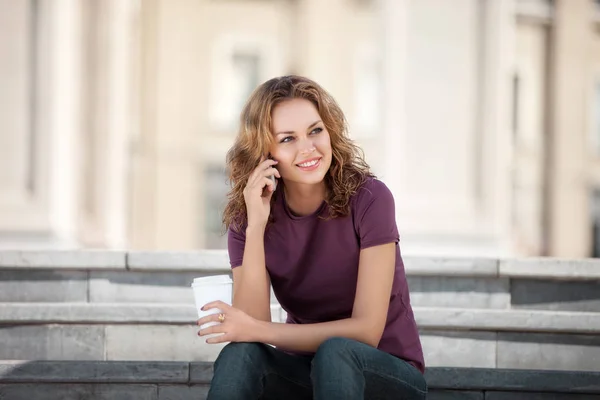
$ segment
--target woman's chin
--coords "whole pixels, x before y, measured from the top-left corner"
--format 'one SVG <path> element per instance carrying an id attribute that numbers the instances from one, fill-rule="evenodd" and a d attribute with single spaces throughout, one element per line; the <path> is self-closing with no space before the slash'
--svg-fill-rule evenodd
<path id="1" fill-rule="evenodd" d="M 296 176 L 290 179 L 285 179 L 284 177 L 284 181 L 289 185 L 290 184 L 309 185 L 315 185 L 322 184 L 324 180 L 324 174 L 314 174 L 314 176 Z"/>

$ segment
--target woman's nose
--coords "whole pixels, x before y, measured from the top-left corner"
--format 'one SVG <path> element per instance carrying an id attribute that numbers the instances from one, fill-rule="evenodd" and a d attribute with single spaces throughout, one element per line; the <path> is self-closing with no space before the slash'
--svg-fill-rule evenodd
<path id="1" fill-rule="evenodd" d="M 316 149 L 314 145 L 313 141 L 308 138 L 307 139 L 302 141 L 301 144 L 300 152 L 303 154 L 309 154 L 315 151 Z"/>
<path id="2" fill-rule="evenodd" d="M 302 154 L 310 154 L 316 150 L 316 149 L 312 144 L 311 146 L 303 148 L 301 151 Z"/>

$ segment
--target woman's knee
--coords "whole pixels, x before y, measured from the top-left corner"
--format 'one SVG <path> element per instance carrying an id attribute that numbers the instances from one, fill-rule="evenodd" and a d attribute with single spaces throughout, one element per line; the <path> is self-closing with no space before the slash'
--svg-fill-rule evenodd
<path id="1" fill-rule="evenodd" d="M 341 337 L 334 337 L 326 340 L 319 346 L 313 359 L 313 367 L 316 366 L 325 367 L 333 363 L 338 364 L 345 361 L 353 363 L 358 360 L 358 350 L 361 344 L 361 343 L 354 340 Z"/>
<path id="2" fill-rule="evenodd" d="M 341 337 L 333 337 L 324 341 L 318 348 L 316 354 L 322 357 L 335 357 L 340 355 L 344 355 L 353 353 L 357 351 L 361 344 L 361 343 L 352 339 L 345 338 Z"/>
<path id="3" fill-rule="evenodd" d="M 258 398 L 262 392 L 263 384 L 263 378 L 267 367 L 266 350 L 261 343 L 230 343 L 223 348 L 214 364 L 214 374 L 211 382 L 208 399 L 215 400 L 219 400 L 223 399 L 230 400 L 253 398 Z"/>
<path id="4" fill-rule="evenodd" d="M 228 344 L 222 349 L 215 362 L 215 371 L 223 367 L 227 369 L 239 369 L 248 370 L 247 366 L 255 369 L 264 363 L 266 353 L 264 347 L 263 349 L 264 344 L 258 343 L 235 343 L 233 342 Z"/>

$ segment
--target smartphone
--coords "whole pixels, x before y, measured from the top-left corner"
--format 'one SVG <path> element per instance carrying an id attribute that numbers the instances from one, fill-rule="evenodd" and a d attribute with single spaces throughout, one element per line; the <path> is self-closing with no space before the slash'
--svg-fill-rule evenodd
<path id="1" fill-rule="evenodd" d="M 272 175 L 268 178 L 271 179 L 274 185 L 274 191 L 276 190 L 277 186 L 277 180 L 275 176 L 276 175 Z M 273 159 L 271 155 L 269 153 L 268 157 L 269 159 Z M 275 166 L 272 167 L 275 168 Z"/>

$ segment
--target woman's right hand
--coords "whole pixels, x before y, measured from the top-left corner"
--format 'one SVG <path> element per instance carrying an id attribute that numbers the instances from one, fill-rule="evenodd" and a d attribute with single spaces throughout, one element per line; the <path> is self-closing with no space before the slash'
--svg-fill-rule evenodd
<path id="1" fill-rule="evenodd" d="M 278 178 L 281 178 L 278 170 L 274 167 L 278 162 L 269 158 L 261 162 L 252 173 L 249 178 L 245 188 L 243 192 L 247 210 L 248 226 L 259 225 L 263 227 L 267 224 L 270 213 L 270 201 L 275 188 L 273 181 L 269 177 L 273 175 Z"/>

